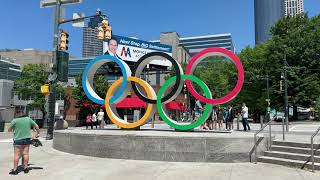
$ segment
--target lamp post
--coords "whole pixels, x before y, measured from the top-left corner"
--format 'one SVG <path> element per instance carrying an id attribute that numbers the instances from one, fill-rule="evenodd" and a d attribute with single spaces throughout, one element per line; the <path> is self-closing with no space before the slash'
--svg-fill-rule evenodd
<path id="1" fill-rule="evenodd" d="M 284 102 L 285 118 L 286 130 L 288 133 L 289 129 L 289 125 L 288 108 L 288 97 L 287 90 L 288 86 L 287 81 L 287 67 L 286 54 L 286 50 L 287 46 L 285 44 L 284 46 L 284 65 L 283 69 L 284 73 L 283 71 L 284 87 Z"/>
<path id="2" fill-rule="evenodd" d="M 76 18 L 78 19 L 64 20 L 60 21 L 60 15 L 61 5 L 80 3 L 83 1 L 81 0 L 59 0 L 51 1 L 43 0 L 41 1 L 40 2 L 40 7 L 48 7 L 55 6 L 54 28 L 53 50 L 52 61 L 52 66 L 48 79 L 49 84 L 50 88 L 50 91 L 48 99 L 48 118 L 47 116 L 48 127 L 46 139 L 49 140 L 53 139 L 53 133 L 54 123 L 55 113 L 56 91 L 56 87 L 58 79 L 57 78 L 57 61 L 58 45 L 58 41 L 59 25 L 70 22 L 75 22 L 81 20 L 82 20 L 93 17 L 100 17 L 98 16 L 107 17 L 104 15 L 102 15 L 100 11 L 95 15 L 91 16 Z M 107 36 L 111 35 L 108 33 L 106 33 Z M 111 29 L 107 28 L 109 29 L 111 34 Z"/>
<path id="3" fill-rule="evenodd" d="M 269 86 L 269 82 L 270 78 L 268 74 L 264 76 L 257 75 L 256 78 L 257 76 L 257 78 L 262 80 L 266 80 L 267 92 L 267 100 L 266 98 L 267 106 L 267 118 L 269 122 L 270 120 L 270 99 Z M 263 122 L 261 122 L 261 129 L 263 125 Z"/>

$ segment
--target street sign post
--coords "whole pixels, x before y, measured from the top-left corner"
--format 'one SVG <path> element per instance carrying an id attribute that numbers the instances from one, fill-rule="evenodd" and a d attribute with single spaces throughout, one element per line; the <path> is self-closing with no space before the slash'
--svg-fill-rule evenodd
<path id="1" fill-rule="evenodd" d="M 41 0 L 40 3 L 40 8 L 44 8 L 56 6 L 57 4 L 56 5 L 56 0 Z M 66 5 L 75 4 L 82 3 L 82 0 L 60 0 L 60 5 Z"/>

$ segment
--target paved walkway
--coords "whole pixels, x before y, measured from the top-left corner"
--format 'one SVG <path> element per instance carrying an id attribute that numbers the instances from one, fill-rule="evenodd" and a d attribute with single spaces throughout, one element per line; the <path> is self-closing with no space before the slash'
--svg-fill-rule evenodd
<path id="1" fill-rule="evenodd" d="M 250 163 L 197 163 L 175 162 L 142 161 L 132 160 L 110 159 L 75 155 L 61 152 L 52 149 L 52 141 L 46 141 L 42 138 L 44 146 L 37 148 L 32 147 L 30 152 L 31 156 L 30 165 L 32 169 L 29 174 L 20 173 L 16 176 L 11 176 L 7 174 L 12 166 L 13 151 L 12 144 L 10 137 L 7 133 L 0 133 L 0 148 L 1 152 L 0 161 L 0 179 L 21 179 L 26 180 L 47 179 L 58 180 L 103 179 L 110 179 L 114 180 L 121 179 L 127 180 L 156 179 L 163 179 L 167 180 L 174 179 L 186 179 L 231 180 L 249 180 L 253 179 L 264 180 L 320 180 L 320 172 L 313 173 L 309 171 L 285 167 L 276 165 L 260 163 L 256 164 Z"/>

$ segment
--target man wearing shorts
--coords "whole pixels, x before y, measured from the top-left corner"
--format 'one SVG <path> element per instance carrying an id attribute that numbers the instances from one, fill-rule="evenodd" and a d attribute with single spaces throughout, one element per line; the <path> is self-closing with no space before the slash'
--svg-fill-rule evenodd
<path id="1" fill-rule="evenodd" d="M 16 175 L 18 174 L 17 169 L 19 161 L 21 155 L 23 155 L 24 161 L 24 173 L 28 173 L 29 171 L 28 167 L 29 159 L 29 150 L 30 144 L 32 144 L 31 128 L 35 128 L 37 132 L 36 137 L 40 136 L 39 135 L 39 128 L 37 124 L 30 118 L 26 116 L 23 112 L 21 112 L 17 114 L 17 118 L 13 119 L 8 130 L 9 131 L 13 131 L 14 133 L 14 139 L 13 137 L 14 145 L 14 168 L 8 173 L 12 175 Z"/>

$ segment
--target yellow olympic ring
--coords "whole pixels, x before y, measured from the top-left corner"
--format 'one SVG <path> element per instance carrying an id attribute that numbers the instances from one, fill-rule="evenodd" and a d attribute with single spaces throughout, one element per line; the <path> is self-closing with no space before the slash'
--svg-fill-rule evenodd
<path id="1" fill-rule="evenodd" d="M 121 84 L 124 78 L 120 78 L 111 85 L 108 90 L 106 94 L 105 101 L 105 106 L 106 112 L 112 122 L 118 126 L 122 128 L 129 128 L 129 129 L 138 127 L 144 125 L 147 121 L 148 119 L 152 117 L 153 113 L 155 113 L 155 106 L 152 104 L 148 104 L 144 116 L 138 120 L 132 123 L 125 122 L 124 120 L 117 116 L 114 112 L 115 108 L 111 108 L 109 101 L 113 94 L 112 92 L 116 89 L 115 88 Z M 150 85 L 148 83 L 141 79 L 136 77 L 131 76 L 126 78 L 129 81 L 133 81 L 139 84 L 146 91 L 147 97 L 151 99 L 155 99 L 156 95 L 154 91 Z"/>

